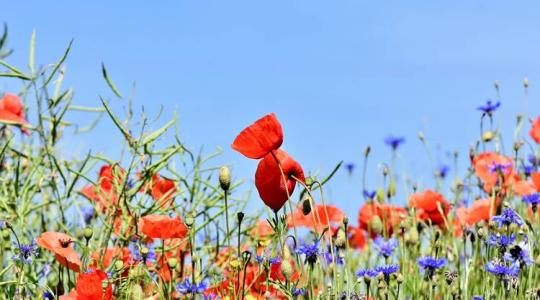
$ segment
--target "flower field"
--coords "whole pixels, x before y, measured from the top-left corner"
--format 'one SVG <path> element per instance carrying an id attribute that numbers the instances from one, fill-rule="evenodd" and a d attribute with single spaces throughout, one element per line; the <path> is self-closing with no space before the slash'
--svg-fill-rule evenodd
<path id="1" fill-rule="evenodd" d="M 35 35 L 31 39 L 28 66 L 12 66 L 6 28 L 0 39 L 0 81 L 20 82 L 21 89 L 3 92 L 0 101 L 0 299 L 108 300 L 113 299 L 524 299 L 540 299 L 540 211 L 540 118 L 530 120 L 523 115 L 516 116 L 514 137 L 503 136 L 494 124 L 502 107 L 500 99 L 482 101 L 470 108 L 478 113 L 480 131 L 468 154 L 453 153 L 455 161 L 465 156 L 468 163 L 464 171 L 450 178 L 448 166 L 424 172 L 433 177 L 432 186 L 419 187 L 413 180 L 404 182 L 394 163 L 384 164 L 380 175 L 366 172 L 371 152 L 370 146 L 363 149 L 363 183 L 358 184 L 357 211 L 345 211 L 327 202 L 325 190 L 337 172 L 353 172 L 355 164 L 341 164 L 316 176 L 302 167 L 302 158 L 286 151 L 289 142 L 276 113 L 245 116 L 245 128 L 230 138 L 231 145 L 223 150 L 237 153 L 257 166 L 252 178 L 255 197 L 248 198 L 238 190 L 252 183 L 237 181 L 230 167 L 213 164 L 215 154 L 204 155 L 190 149 L 175 130 L 178 120 L 171 120 L 155 131 L 148 130 L 146 117 L 114 111 L 109 98 L 99 96 L 100 107 L 78 106 L 73 90 L 64 87 L 64 69 L 70 53 L 71 42 L 56 62 L 39 65 L 34 61 Z M 114 160 L 93 151 L 74 157 L 64 153 L 62 146 L 71 143 L 64 135 L 68 129 L 82 134 L 92 129 L 101 117 L 110 119 L 124 139 L 118 141 Z M 381 138 L 395 158 L 405 141 L 402 137 Z M 101 74 L 113 97 L 123 98 L 103 64 Z M 74 123 L 72 114 L 92 115 L 96 121 L 91 125 Z M 366 186 L 366 176 L 379 176 L 383 179 L 375 186 Z M 522 85 L 526 93 L 530 84 L 526 79 Z M 421 133 L 416 142 L 427 143 Z M 159 143 L 166 136 L 169 144 Z M 445 179 L 449 188 L 441 187 Z"/>

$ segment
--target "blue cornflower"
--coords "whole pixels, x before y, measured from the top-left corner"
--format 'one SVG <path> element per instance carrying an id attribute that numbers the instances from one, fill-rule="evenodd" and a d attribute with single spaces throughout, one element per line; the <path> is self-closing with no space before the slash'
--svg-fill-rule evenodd
<path id="1" fill-rule="evenodd" d="M 511 265 L 507 266 L 504 263 L 495 261 L 491 261 L 486 263 L 485 267 L 486 271 L 487 271 L 495 275 L 503 277 L 504 276 L 508 276 L 517 277 L 520 271 L 519 262 L 513 262 Z"/>
<path id="2" fill-rule="evenodd" d="M 145 261 L 146 262 L 154 262 L 156 259 L 156 254 L 153 248 L 151 247 L 146 248 L 149 250 L 147 255 L 145 256 L 144 256 L 140 253 L 140 249 L 138 245 L 136 244 L 130 244 L 129 247 L 131 253 L 132 259 L 133 262 L 136 263 Z"/>
<path id="3" fill-rule="evenodd" d="M 476 296 L 472 296 L 471 300 L 484 300 L 484 297 L 479 295 L 474 295 Z"/>
<path id="4" fill-rule="evenodd" d="M 324 253 L 324 254 L 326 261 L 328 264 L 335 263 L 339 265 L 343 265 L 344 261 L 343 257 L 341 257 L 335 250 L 334 252 L 334 256 L 331 255 L 333 254 L 329 251 L 328 251 Z"/>
<path id="5" fill-rule="evenodd" d="M 448 166 L 444 165 L 443 165 L 439 167 L 437 171 L 437 175 L 442 178 L 445 178 L 447 175 L 450 169 Z"/>
<path id="6" fill-rule="evenodd" d="M 491 219 L 499 224 L 499 227 L 508 226 L 513 223 L 519 226 L 521 226 L 525 223 L 523 221 L 517 213 L 513 210 L 509 208 L 504 208 L 504 209 L 501 215 L 496 215 L 491 218 Z"/>
<path id="7" fill-rule="evenodd" d="M 306 262 L 307 262 L 311 265 L 315 263 L 317 259 L 317 256 L 320 254 L 319 249 L 319 241 L 316 241 L 313 245 L 305 244 L 303 244 L 296 248 L 295 251 L 298 254 L 304 254 L 306 258 Z"/>
<path id="8" fill-rule="evenodd" d="M 385 277 L 386 278 L 392 274 L 393 273 L 395 273 L 399 271 L 399 266 L 397 265 L 382 265 L 384 266 L 379 266 L 375 268 L 375 271 L 378 273 L 382 273 Z"/>
<path id="9" fill-rule="evenodd" d="M 365 277 L 363 276 L 371 277 L 375 277 L 377 276 L 379 272 L 375 270 L 371 269 L 362 269 L 358 271 L 357 270 L 356 275 L 359 277 Z"/>
<path id="10" fill-rule="evenodd" d="M 493 162 L 489 167 L 488 165 L 488 169 L 490 173 L 499 173 L 506 174 L 511 170 L 512 166 L 513 166 L 511 162 L 507 163 L 499 163 Z"/>
<path id="11" fill-rule="evenodd" d="M 15 249 L 16 254 L 12 257 L 14 261 L 15 260 L 28 265 L 32 263 L 33 256 L 37 256 L 37 245 L 34 239 L 30 244 L 22 244 L 14 243 Z"/>
<path id="12" fill-rule="evenodd" d="M 90 222 L 94 216 L 94 209 L 92 206 L 88 206 L 82 209 L 83 220 L 85 225 L 89 225 L 90 223 Z"/>
<path id="13" fill-rule="evenodd" d="M 417 262 L 419 266 L 426 270 L 430 270 L 432 271 L 436 269 L 440 268 L 446 264 L 446 259 L 443 258 L 439 259 L 431 257 L 420 257 L 422 258 L 418 258 Z"/>
<path id="14" fill-rule="evenodd" d="M 514 233 L 509 236 L 503 234 L 503 235 L 490 234 L 489 237 L 488 241 L 487 241 L 489 245 L 499 247 L 505 249 L 513 243 L 516 239 L 516 237 Z"/>
<path id="15" fill-rule="evenodd" d="M 536 167 L 531 165 L 530 166 L 528 165 L 524 165 L 522 168 L 525 175 L 528 177 L 536 170 Z"/>
<path id="16" fill-rule="evenodd" d="M 491 115 L 496 109 L 500 107 L 501 104 L 500 101 L 495 102 L 497 103 L 492 103 L 492 101 L 491 100 L 487 100 L 485 105 L 483 105 L 476 108 L 481 111 L 482 111 L 486 114 Z"/>
<path id="17" fill-rule="evenodd" d="M 540 163 L 540 158 L 534 155 L 535 154 L 531 154 L 528 156 L 528 160 L 531 165 L 535 167 L 539 165 Z"/>
<path id="18" fill-rule="evenodd" d="M 523 201 L 527 203 L 532 205 L 536 205 L 540 204 L 540 194 L 536 193 L 532 193 L 534 194 L 527 195 L 522 198 Z"/>
<path id="19" fill-rule="evenodd" d="M 363 196 L 367 199 L 374 199 L 376 195 L 376 191 L 373 191 L 363 190 Z"/>
<path id="20" fill-rule="evenodd" d="M 43 291 L 42 298 L 42 299 L 47 300 L 53 300 L 54 298 L 53 294 L 51 292 L 47 291 L 45 291 L 44 293 Z"/>
<path id="21" fill-rule="evenodd" d="M 277 264 L 281 262 L 281 258 L 278 256 L 274 257 L 270 257 L 268 260 L 270 265 Z"/>
<path id="22" fill-rule="evenodd" d="M 391 147 L 393 149 L 391 150 L 396 150 L 401 144 L 405 142 L 405 138 L 403 137 L 395 137 L 391 135 L 384 140 L 385 144 Z"/>
<path id="23" fill-rule="evenodd" d="M 176 287 L 179 293 L 186 295 L 187 294 L 200 294 L 204 293 L 207 289 L 209 284 L 207 280 L 203 280 L 200 284 L 193 283 L 192 284 L 190 279 L 186 279 L 185 281 L 177 285 Z"/>
<path id="24" fill-rule="evenodd" d="M 379 236 L 374 240 L 374 246 L 379 253 L 380 254 L 385 257 L 387 257 L 391 256 L 394 250 L 398 247 L 398 243 L 397 239 L 393 238 L 386 240 L 383 237 Z"/>
<path id="25" fill-rule="evenodd" d="M 347 163 L 346 165 L 345 163 L 345 167 L 350 175 L 351 173 L 352 175 L 353 170 L 354 172 L 355 164 L 353 163 Z"/>
<path id="26" fill-rule="evenodd" d="M 255 261 L 260 264 L 264 262 L 265 257 L 261 255 L 262 256 L 256 255 L 255 257 Z"/>
<path id="27" fill-rule="evenodd" d="M 52 269 L 50 264 L 47 263 L 43 265 L 43 267 L 38 274 L 39 279 L 40 278 L 47 277 L 50 273 Z"/>
<path id="28" fill-rule="evenodd" d="M 306 290 L 303 288 L 292 288 L 292 295 L 293 297 L 304 296 L 306 294 Z"/>

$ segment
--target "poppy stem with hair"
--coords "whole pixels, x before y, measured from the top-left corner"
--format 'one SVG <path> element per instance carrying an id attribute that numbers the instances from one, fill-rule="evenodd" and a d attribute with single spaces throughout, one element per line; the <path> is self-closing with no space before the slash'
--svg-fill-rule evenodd
<path id="1" fill-rule="evenodd" d="M 241 224 L 243 220 L 244 216 L 244 212 L 238 212 L 237 215 L 238 228 L 237 241 L 238 241 L 237 246 L 237 259 L 240 260 L 241 258 Z M 239 268 L 237 275 L 238 289 L 240 288 L 240 270 Z M 243 299 L 238 297 L 240 297 L 240 289 L 236 291 L 238 298 L 239 299 Z M 244 275 L 244 281 L 245 279 L 245 273 Z"/>
<path id="2" fill-rule="evenodd" d="M 224 191 L 225 212 L 226 224 L 226 229 L 227 233 L 226 234 L 227 242 L 227 246 L 230 247 L 231 245 L 230 238 L 231 234 L 229 226 L 228 206 L 228 192 L 226 191 Z"/>

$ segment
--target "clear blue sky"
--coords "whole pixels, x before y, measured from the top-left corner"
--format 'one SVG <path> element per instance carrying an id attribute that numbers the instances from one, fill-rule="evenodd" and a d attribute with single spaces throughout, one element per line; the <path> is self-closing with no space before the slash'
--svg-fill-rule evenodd
<path id="1" fill-rule="evenodd" d="M 526 76 L 530 79 L 530 116 L 536 116 L 539 111 L 536 89 L 540 68 L 540 3 L 532 1 L 509 2 L 505 1 L 187 1 L 130 1 L 128 5 L 114 1 L 33 1 L 22 4 L 12 1 L 3 2 L 1 21 L 8 22 L 11 34 L 10 45 L 17 50 L 10 61 L 21 67 L 26 66 L 29 39 L 33 28 L 37 31 L 37 61 L 44 64 L 56 61 L 71 38 L 75 39 L 73 50 L 67 64 L 67 84 L 75 89 L 75 103 L 99 106 L 98 94 L 112 96 L 100 75 L 100 62 L 105 62 L 113 79 L 124 94 L 128 94 L 134 80 L 137 87 L 135 107 L 145 106 L 147 111 L 156 112 L 161 104 L 165 109 L 165 117 L 171 117 L 174 110 L 179 112 L 181 130 L 186 142 L 195 148 L 203 145 L 208 152 L 221 145 L 225 152 L 215 163 L 232 163 L 235 177 L 247 179 L 247 187 L 251 187 L 256 163 L 232 151 L 229 146 L 237 133 L 246 125 L 267 113 L 274 111 L 282 122 L 285 133 L 284 148 L 309 171 L 329 172 L 340 159 L 360 164 L 364 147 L 370 144 L 373 149 L 369 167 L 371 188 L 375 188 L 377 163 L 390 160 L 390 151 L 382 141 L 388 134 L 403 135 L 408 139 L 400 152 L 407 173 L 428 185 L 432 171 L 417 136 L 418 131 L 424 131 L 438 162 L 448 164 L 447 152 L 458 149 L 465 155 L 469 145 L 478 134 L 479 112 L 474 108 L 495 96 L 493 81 L 500 80 L 502 107 L 497 119 L 506 130 L 506 141 L 510 141 L 515 114 L 523 109 L 522 79 Z M 349 210 L 353 216 L 362 202 L 359 171 L 350 179 L 343 169 L 329 186 L 328 193 L 331 202 Z M 118 155 L 118 134 L 110 130 L 112 124 L 107 120 L 81 145 L 68 145 Z M 0 90 L 17 89 L 17 84 L 2 79 Z M 119 109 L 125 104 L 115 99 L 114 106 Z"/>

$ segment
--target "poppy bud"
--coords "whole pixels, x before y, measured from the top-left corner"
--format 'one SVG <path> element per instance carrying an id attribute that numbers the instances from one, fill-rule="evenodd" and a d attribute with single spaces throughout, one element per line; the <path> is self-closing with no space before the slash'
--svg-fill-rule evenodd
<path id="1" fill-rule="evenodd" d="M 371 149 L 371 147 L 369 146 L 367 146 L 364 151 L 364 156 L 367 157 L 369 156 Z"/>
<path id="2" fill-rule="evenodd" d="M 395 180 L 392 179 L 389 184 L 388 189 L 388 198 L 395 196 L 396 192 L 396 184 Z"/>
<path id="3" fill-rule="evenodd" d="M 311 211 L 311 203 L 308 195 L 303 201 L 302 204 L 302 212 L 304 216 L 308 215 Z"/>
<path id="4" fill-rule="evenodd" d="M 377 234 L 383 233 L 382 232 L 383 228 L 383 224 L 379 216 L 377 215 L 375 215 L 372 219 L 369 224 L 371 231 Z"/>
<path id="5" fill-rule="evenodd" d="M 345 246 L 346 240 L 346 235 L 344 230 L 340 228 L 337 233 L 337 236 L 335 242 L 336 247 L 342 248 Z"/>
<path id="6" fill-rule="evenodd" d="M 293 269 L 292 266 L 288 260 L 283 260 L 281 264 L 281 272 L 286 279 L 289 281 L 293 273 Z"/>
<path id="7" fill-rule="evenodd" d="M 227 192 L 229 190 L 231 181 L 231 177 L 229 168 L 226 166 L 224 166 L 220 168 L 219 177 L 219 182 L 221 187 L 223 191 Z"/>
<path id="8" fill-rule="evenodd" d="M 123 261 L 119 260 L 115 261 L 114 265 L 114 269 L 117 271 L 121 271 L 122 270 L 124 266 Z"/>
<path id="9" fill-rule="evenodd" d="M 388 176 L 389 172 L 389 168 L 386 166 L 384 166 L 382 172 L 383 170 L 383 176 L 386 176 L 384 177 Z"/>
<path id="10" fill-rule="evenodd" d="M 494 137 L 494 133 L 492 131 L 488 130 L 489 131 L 485 131 L 482 136 L 482 140 L 485 142 L 490 142 Z"/>
<path id="11" fill-rule="evenodd" d="M 517 151 L 515 152 L 519 151 L 519 150 L 523 145 L 524 144 L 523 141 L 516 141 L 517 142 L 514 142 L 513 147 L 514 151 Z"/>
<path id="12" fill-rule="evenodd" d="M 178 263 L 178 260 L 175 258 L 169 258 L 167 261 L 167 263 L 170 269 L 175 269 Z"/>
<path id="13" fill-rule="evenodd" d="M 132 284 L 129 294 L 129 299 L 138 300 L 143 300 L 145 295 L 144 296 L 144 292 L 142 288 L 139 284 L 134 284 L 133 286 Z"/>
<path id="14" fill-rule="evenodd" d="M 89 227 L 86 227 L 83 231 L 83 235 L 84 237 L 87 241 L 91 239 L 93 235 L 93 229 Z"/>
<path id="15" fill-rule="evenodd" d="M 399 285 L 403 283 L 404 279 L 402 274 L 400 273 L 398 273 L 396 280 L 396 281 L 398 284 Z"/>
<path id="16" fill-rule="evenodd" d="M 145 257 L 149 254 L 149 249 L 146 247 L 142 247 L 140 251 L 140 254 Z"/>
<path id="17" fill-rule="evenodd" d="M 385 202 L 383 201 L 387 198 L 386 197 L 384 189 L 380 188 L 379 187 L 376 191 L 376 199 L 380 202 Z"/>
<path id="18" fill-rule="evenodd" d="M 289 249 L 288 247 L 284 247 L 283 250 L 283 260 L 289 260 L 291 258 L 291 254 Z"/>
<path id="19" fill-rule="evenodd" d="M 193 225 L 195 221 L 195 218 L 194 220 L 193 216 L 190 215 L 186 217 L 185 221 L 185 225 L 189 228 L 191 228 Z"/>
<path id="20" fill-rule="evenodd" d="M 499 80 L 495 80 L 494 82 L 494 86 L 497 92 L 498 90 L 499 92 Z"/>
<path id="21" fill-rule="evenodd" d="M 423 132 L 419 132 L 418 135 L 419 140 L 423 142 L 425 138 L 424 133 Z"/>
<path id="22" fill-rule="evenodd" d="M 244 213 L 242 212 L 238 212 L 237 215 L 237 220 L 238 224 L 241 224 L 244 218 Z"/>
<path id="23" fill-rule="evenodd" d="M 526 90 L 529 86 L 529 81 L 527 77 L 526 76 L 523 80 L 523 85 Z"/>
<path id="24" fill-rule="evenodd" d="M 307 187 L 308 185 L 308 187 L 312 185 L 314 181 L 312 177 L 310 176 L 305 178 L 305 183 Z"/>

